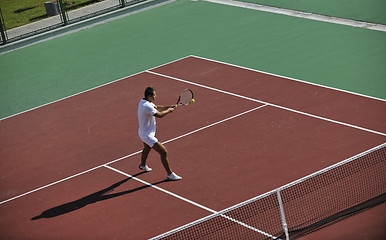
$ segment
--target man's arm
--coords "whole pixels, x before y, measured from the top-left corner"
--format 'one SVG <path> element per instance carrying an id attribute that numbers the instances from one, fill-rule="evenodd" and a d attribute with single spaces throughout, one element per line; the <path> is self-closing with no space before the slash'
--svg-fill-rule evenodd
<path id="1" fill-rule="evenodd" d="M 155 107 L 157 110 L 157 111 L 154 115 L 155 117 L 160 118 L 161 118 L 174 111 L 175 110 L 175 106 L 159 106 L 159 105 Z"/>
<path id="2" fill-rule="evenodd" d="M 166 106 L 160 105 L 156 105 L 155 108 L 159 111 L 161 112 L 166 110 L 170 108 L 175 108 L 175 105 L 170 105 Z"/>

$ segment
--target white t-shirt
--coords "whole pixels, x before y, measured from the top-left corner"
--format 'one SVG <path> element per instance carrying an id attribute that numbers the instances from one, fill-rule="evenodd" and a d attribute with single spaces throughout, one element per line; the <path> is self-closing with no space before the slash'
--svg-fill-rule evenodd
<path id="1" fill-rule="evenodd" d="M 155 108 L 155 104 L 146 100 L 147 99 L 141 99 L 138 106 L 138 119 L 139 125 L 138 134 L 143 137 L 152 135 L 153 136 L 155 135 L 156 129 L 156 122 L 154 114 L 158 111 Z"/>

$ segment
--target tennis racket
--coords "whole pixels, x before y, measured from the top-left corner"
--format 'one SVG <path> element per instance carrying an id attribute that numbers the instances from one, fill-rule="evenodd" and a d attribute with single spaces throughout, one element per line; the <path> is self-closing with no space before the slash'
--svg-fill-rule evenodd
<path id="1" fill-rule="evenodd" d="M 184 89 L 179 96 L 178 100 L 175 106 L 185 106 L 196 101 L 194 99 L 193 91 L 189 89 Z"/>

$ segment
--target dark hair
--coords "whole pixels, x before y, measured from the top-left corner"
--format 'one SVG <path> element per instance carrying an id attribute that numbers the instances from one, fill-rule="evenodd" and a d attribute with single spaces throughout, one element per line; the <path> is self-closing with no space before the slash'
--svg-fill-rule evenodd
<path id="1" fill-rule="evenodd" d="M 152 87 L 147 87 L 145 90 L 145 91 L 144 95 L 146 99 L 150 96 L 153 96 L 154 94 L 154 92 L 156 89 Z"/>

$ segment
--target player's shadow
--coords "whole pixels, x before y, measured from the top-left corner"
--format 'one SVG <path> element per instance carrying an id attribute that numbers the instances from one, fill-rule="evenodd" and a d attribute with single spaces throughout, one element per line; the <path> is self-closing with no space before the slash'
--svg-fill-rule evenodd
<path id="1" fill-rule="evenodd" d="M 80 199 L 67 203 L 61 205 L 47 210 L 43 212 L 38 216 L 33 217 L 31 220 L 37 220 L 43 218 L 51 218 L 59 216 L 77 210 L 86 206 L 97 202 L 106 200 L 110 199 L 135 192 L 141 190 L 145 189 L 158 184 L 169 181 L 167 179 L 154 183 L 150 185 L 146 185 L 129 190 L 121 192 L 110 194 L 105 194 L 112 191 L 119 186 L 133 178 L 129 177 L 110 186 L 102 190 L 84 197 Z M 146 172 L 140 172 L 132 176 L 134 177 L 138 176 Z"/>

